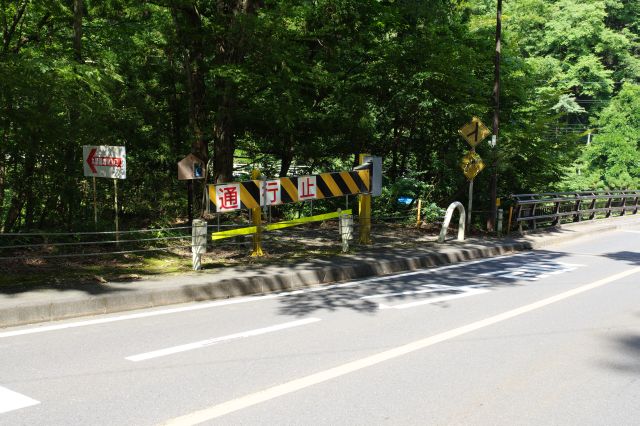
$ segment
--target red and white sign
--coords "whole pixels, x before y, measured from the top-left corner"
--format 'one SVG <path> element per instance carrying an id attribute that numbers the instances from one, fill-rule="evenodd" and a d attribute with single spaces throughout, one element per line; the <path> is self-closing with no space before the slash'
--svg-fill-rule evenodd
<path id="1" fill-rule="evenodd" d="M 298 191 L 298 197 L 299 201 L 302 201 L 310 199 L 316 199 L 317 195 L 316 176 L 299 176 L 298 179 L 298 183 L 297 187 Z"/>
<path id="2" fill-rule="evenodd" d="M 262 199 L 261 205 L 277 205 L 282 204 L 281 193 L 281 184 L 279 179 L 265 181 L 265 191 L 266 199 Z"/>
<path id="3" fill-rule="evenodd" d="M 218 212 L 225 212 L 237 210 L 241 208 L 240 188 L 242 184 L 238 183 L 233 183 L 229 184 L 225 184 L 215 185 L 216 195 L 216 207 Z"/>
<path id="4" fill-rule="evenodd" d="M 83 162 L 84 176 L 91 177 L 101 177 L 119 179 L 126 179 L 126 151 L 124 146 L 83 146 Z"/>

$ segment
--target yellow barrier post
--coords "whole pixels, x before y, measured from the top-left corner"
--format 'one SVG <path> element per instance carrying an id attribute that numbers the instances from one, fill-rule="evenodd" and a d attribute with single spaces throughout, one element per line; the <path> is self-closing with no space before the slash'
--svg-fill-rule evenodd
<path id="1" fill-rule="evenodd" d="M 371 194 L 362 194 L 358 196 L 359 198 L 359 219 L 360 225 L 359 240 L 361 244 L 367 245 L 371 244 L 371 198 L 372 198 Z M 365 156 L 370 156 L 370 154 L 359 154 L 359 164 L 363 164 Z"/>
<path id="2" fill-rule="evenodd" d="M 262 238 L 262 213 L 261 206 L 251 209 L 251 216 L 253 225 L 256 227 L 256 231 L 253 237 L 253 250 L 250 257 L 260 257 L 264 255 L 261 244 Z M 261 171 L 254 169 L 251 174 L 251 179 L 256 180 L 260 179 L 261 175 Z M 262 188 L 259 190 L 262 191 Z"/>
<path id="3" fill-rule="evenodd" d="M 420 228 L 421 224 L 421 209 L 422 205 L 421 199 L 418 199 L 417 212 L 416 228 Z"/>

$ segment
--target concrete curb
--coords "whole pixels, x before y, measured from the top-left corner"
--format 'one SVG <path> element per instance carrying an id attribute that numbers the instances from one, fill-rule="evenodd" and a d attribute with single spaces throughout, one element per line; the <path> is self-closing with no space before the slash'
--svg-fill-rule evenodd
<path id="1" fill-rule="evenodd" d="M 532 234 L 519 239 L 506 239 L 499 243 L 473 244 L 453 243 L 436 245 L 436 251 L 424 254 L 387 260 L 354 259 L 339 266 L 318 267 L 311 269 L 271 275 L 254 275 L 244 277 L 221 279 L 212 274 L 211 279 L 197 284 L 179 284 L 166 288 L 126 288 L 113 286 L 109 293 L 97 295 L 75 295 L 67 298 L 57 294 L 29 302 L 16 300 L 15 304 L 0 308 L 0 327 L 7 327 L 124 311 L 192 302 L 262 294 L 279 291 L 287 291 L 319 285 L 378 276 L 430 267 L 440 266 L 477 259 L 509 254 L 519 251 L 542 248 L 550 245 L 574 240 L 578 238 L 621 228 L 622 224 L 608 223 L 597 227 L 591 226 L 588 232 L 571 231 L 557 235 L 548 232 Z"/>

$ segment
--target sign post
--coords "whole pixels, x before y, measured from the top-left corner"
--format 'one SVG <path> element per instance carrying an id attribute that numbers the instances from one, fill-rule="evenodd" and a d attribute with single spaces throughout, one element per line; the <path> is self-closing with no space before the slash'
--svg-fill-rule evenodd
<path id="1" fill-rule="evenodd" d="M 461 167 L 465 175 L 469 180 L 469 195 L 467 217 L 467 228 L 470 229 L 472 212 L 473 190 L 473 182 L 478 173 L 483 170 L 485 166 L 483 160 L 475 151 L 475 147 L 492 133 L 477 117 L 473 117 L 471 121 L 459 129 L 459 134 L 471 145 L 471 150 L 462 158 Z"/>
<path id="2" fill-rule="evenodd" d="M 188 218 L 190 225 L 193 221 L 193 180 L 205 178 L 205 173 L 204 162 L 194 155 L 190 154 L 177 163 L 178 167 L 178 180 L 187 180 L 187 199 L 188 203 L 187 208 Z"/>
<path id="3" fill-rule="evenodd" d="M 253 236 L 253 249 L 250 257 L 260 257 L 265 256 L 261 246 L 262 236 L 262 208 L 263 207 L 259 206 L 251 209 L 251 216 L 253 224 L 256 228 L 256 232 Z M 261 174 L 260 170 L 254 169 L 251 173 L 251 180 L 258 180 L 261 178 Z M 260 198 L 264 198 L 264 193 L 265 192 L 261 191 Z M 260 181 L 259 189 L 261 189 L 262 186 Z M 264 204 L 264 199 L 262 203 L 259 204 Z"/>
<path id="4" fill-rule="evenodd" d="M 115 214 L 115 227 L 116 235 L 115 233 L 116 241 L 116 246 L 120 247 L 119 246 L 119 223 L 118 194 L 117 179 L 113 179 L 114 187 L 114 192 Z"/>
<path id="5" fill-rule="evenodd" d="M 94 222 L 95 230 L 97 231 L 98 226 L 97 209 L 97 197 L 96 184 L 96 180 L 95 175 L 93 178 L 92 176 L 93 184 L 93 197 L 94 217 Z"/>
<path id="6" fill-rule="evenodd" d="M 117 192 L 117 179 L 126 179 L 126 150 L 124 146 L 83 146 L 83 166 L 84 176 L 93 178 L 94 200 L 94 221 L 97 228 L 97 201 L 95 177 L 111 178 L 114 179 L 115 229 L 116 227 L 116 241 L 119 241 L 118 195 Z"/>
<path id="7" fill-rule="evenodd" d="M 361 244 L 367 245 L 371 244 L 371 201 L 372 195 L 370 194 L 360 194 L 359 196 L 359 240 Z M 359 154 L 359 164 L 362 164 L 366 162 L 366 157 L 370 157 L 370 154 Z"/>

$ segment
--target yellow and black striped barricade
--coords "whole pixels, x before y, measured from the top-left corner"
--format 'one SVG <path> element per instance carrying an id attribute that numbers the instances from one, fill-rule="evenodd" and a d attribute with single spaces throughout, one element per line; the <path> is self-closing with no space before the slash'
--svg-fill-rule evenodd
<path id="1" fill-rule="evenodd" d="M 243 209 L 251 209 L 268 205 L 275 205 L 359 194 L 370 194 L 371 186 L 370 169 L 327 173 L 316 175 L 278 178 L 269 180 L 253 180 L 221 184 L 209 185 L 207 190 L 209 212 L 228 212 Z"/>

